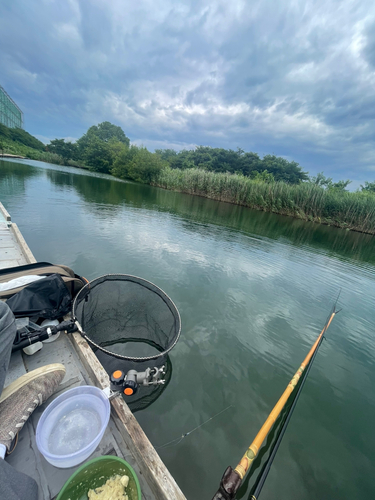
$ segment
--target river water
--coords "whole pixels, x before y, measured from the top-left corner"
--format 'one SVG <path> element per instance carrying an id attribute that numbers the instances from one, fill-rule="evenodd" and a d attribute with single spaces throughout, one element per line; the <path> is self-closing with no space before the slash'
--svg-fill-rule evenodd
<path id="1" fill-rule="evenodd" d="M 334 320 L 319 351 L 262 493 L 261 499 L 336 500 L 375 499 L 375 389 L 375 325 L 374 321 L 375 277 L 375 237 L 314 224 L 214 201 L 127 182 L 66 167 L 59 167 L 34 161 L 0 161 L 0 199 L 18 225 L 37 260 L 65 264 L 89 279 L 111 272 L 136 275 L 155 283 L 169 295 L 178 307 L 182 320 L 182 337 L 170 355 L 173 371 L 169 386 L 154 403 L 135 415 L 154 446 L 159 447 L 192 430 L 222 410 L 229 408 L 184 438 L 181 442 L 160 448 L 159 454 L 189 500 L 211 499 L 227 466 L 237 464 L 318 335 L 340 290 L 339 307 L 343 309 Z M 247 499 L 259 469 L 249 475 L 237 497 Z"/>

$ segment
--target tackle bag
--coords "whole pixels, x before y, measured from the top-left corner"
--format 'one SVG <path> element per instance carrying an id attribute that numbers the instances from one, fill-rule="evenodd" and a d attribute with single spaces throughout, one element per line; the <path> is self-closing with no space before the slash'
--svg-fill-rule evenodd
<path id="1" fill-rule="evenodd" d="M 87 282 L 86 280 L 73 272 L 73 270 L 66 266 L 62 265 L 56 265 L 46 262 L 39 262 L 39 263 L 24 265 L 0 270 L 0 299 L 8 299 L 28 286 L 27 277 L 31 279 L 39 277 L 46 277 L 55 274 L 59 275 L 62 279 L 73 298 L 78 292 Z M 20 285 L 19 282 L 23 280 L 25 283 Z M 14 283 L 14 287 L 12 287 L 12 283 Z M 39 282 L 36 280 L 35 284 Z"/>
<path id="2" fill-rule="evenodd" d="M 9 298 L 6 302 L 16 318 L 27 317 L 37 317 L 47 319 L 57 319 L 62 317 L 68 313 L 71 309 L 72 297 L 61 276 L 57 274 L 52 275 L 45 277 L 26 286 L 20 291 Z"/>

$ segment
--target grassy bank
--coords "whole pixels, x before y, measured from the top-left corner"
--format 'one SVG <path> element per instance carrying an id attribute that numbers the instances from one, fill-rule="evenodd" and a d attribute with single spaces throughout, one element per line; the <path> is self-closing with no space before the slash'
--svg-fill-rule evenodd
<path id="1" fill-rule="evenodd" d="M 163 188 L 206 197 L 216 200 L 228 202 L 260 210 L 296 217 L 308 221 L 312 221 L 363 232 L 375 235 L 375 195 L 349 192 L 345 191 L 326 190 L 312 183 L 304 183 L 293 185 L 282 182 L 267 183 L 253 180 L 242 175 L 213 173 L 198 169 L 177 170 L 163 169 L 152 184 Z"/>
<path id="2" fill-rule="evenodd" d="M 44 151 L 33 148 L 25 145 L 17 141 L 12 140 L 7 138 L 1 137 L 1 141 L 2 149 L 0 152 L 17 155 L 24 156 L 30 159 L 43 161 L 55 164 L 64 165 L 63 158 L 58 155 Z"/>
<path id="3" fill-rule="evenodd" d="M 83 163 L 78 161 L 72 160 L 68 160 L 64 159 L 61 155 L 43 150 L 34 148 L 8 138 L 0 136 L 0 155 L 4 153 L 16 155 L 23 156 L 29 159 L 41 161 L 59 165 L 65 165 L 72 166 L 80 168 L 87 168 Z"/>

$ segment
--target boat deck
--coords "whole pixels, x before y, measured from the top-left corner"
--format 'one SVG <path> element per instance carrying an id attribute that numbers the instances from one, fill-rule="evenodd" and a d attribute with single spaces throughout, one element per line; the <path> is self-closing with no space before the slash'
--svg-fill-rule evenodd
<path id="1" fill-rule="evenodd" d="M 10 367 L 5 384 L 6 385 L 25 373 L 32 370 L 51 363 L 62 363 L 66 369 L 66 374 L 59 389 L 47 403 L 37 408 L 20 433 L 16 449 L 6 460 L 15 468 L 31 476 L 37 481 L 39 488 L 39 500 L 54 499 L 57 495 L 66 481 L 79 466 L 67 469 L 59 469 L 49 464 L 39 452 L 36 446 L 35 435 L 37 423 L 46 406 L 57 396 L 68 389 L 81 385 L 95 385 L 82 364 L 68 335 L 62 333 L 55 342 L 45 344 L 40 351 L 31 356 L 18 352 L 12 355 Z M 117 455 L 129 462 L 135 470 L 140 481 L 143 499 L 148 500 L 155 498 L 146 482 L 142 479 L 142 475 L 128 448 L 111 418 L 110 422 L 98 447 L 89 459 L 104 455 Z"/>
<path id="2" fill-rule="evenodd" d="M 20 243 L 20 239 L 22 236 L 16 224 L 12 223 L 10 215 L 0 202 L 0 267 L 1 269 L 23 265 L 33 262 L 36 262 L 27 246 L 29 255 L 25 254 L 22 250 Z"/>
<path id="3" fill-rule="evenodd" d="M 31 357 L 20 351 L 12 355 L 5 386 L 20 376 L 29 371 L 47 364 L 58 362 L 63 363 L 66 369 L 66 374 L 57 392 L 43 405 L 36 409 L 19 434 L 19 440 L 15 450 L 6 459 L 14 468 L 28 474 L 37 481 L 39 488 L 39 500 L 53 500 L 67 480 L 79 466 L 67 469 L 59 469 L 49 464 L 39 452 L 36 445 L 35 434 L 37 423 L 46 406 L 57 396 L 68 389 L 81 385 L 95 385 L 102 389 L 109 387 L 108 376 L 88 344 L 78 333 L 68 335 L 62 332 L 57 340 L 51 343 L 43 344 L 43 348 Z M 104 455 L 116 455 L 125 459 L 134 469 L 139 479 L 143 500 L 186 500 L 180 489 L 152 446 L 122 397 L 118 396 L 111 400 L 111 418 L 103 438 L 94 453 L 89 459 Z M 10 220 L 10 217 L 0 203 L 0 269 L 36 261 L 18 229 Z"/>

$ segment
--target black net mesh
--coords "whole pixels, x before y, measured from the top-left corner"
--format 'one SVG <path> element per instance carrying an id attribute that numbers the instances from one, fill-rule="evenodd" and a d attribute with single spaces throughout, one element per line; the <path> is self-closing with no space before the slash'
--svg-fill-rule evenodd
<path id="1" fill-rule="evenodd" d="M 169 297 L 160 289 L 152 283 L 137 277 L 126 275 L 106 275 L 94 280 L 81 289 L 74 300 L 73 309 L 73 315 L 82 327 L 86 339 L 97 348 L 117 358 L 138 362 L 152 359 L 165 358 L 166 354 L 172 349 L 178 340 L 181 326 L 179 313 L 176 307 Z"/>

